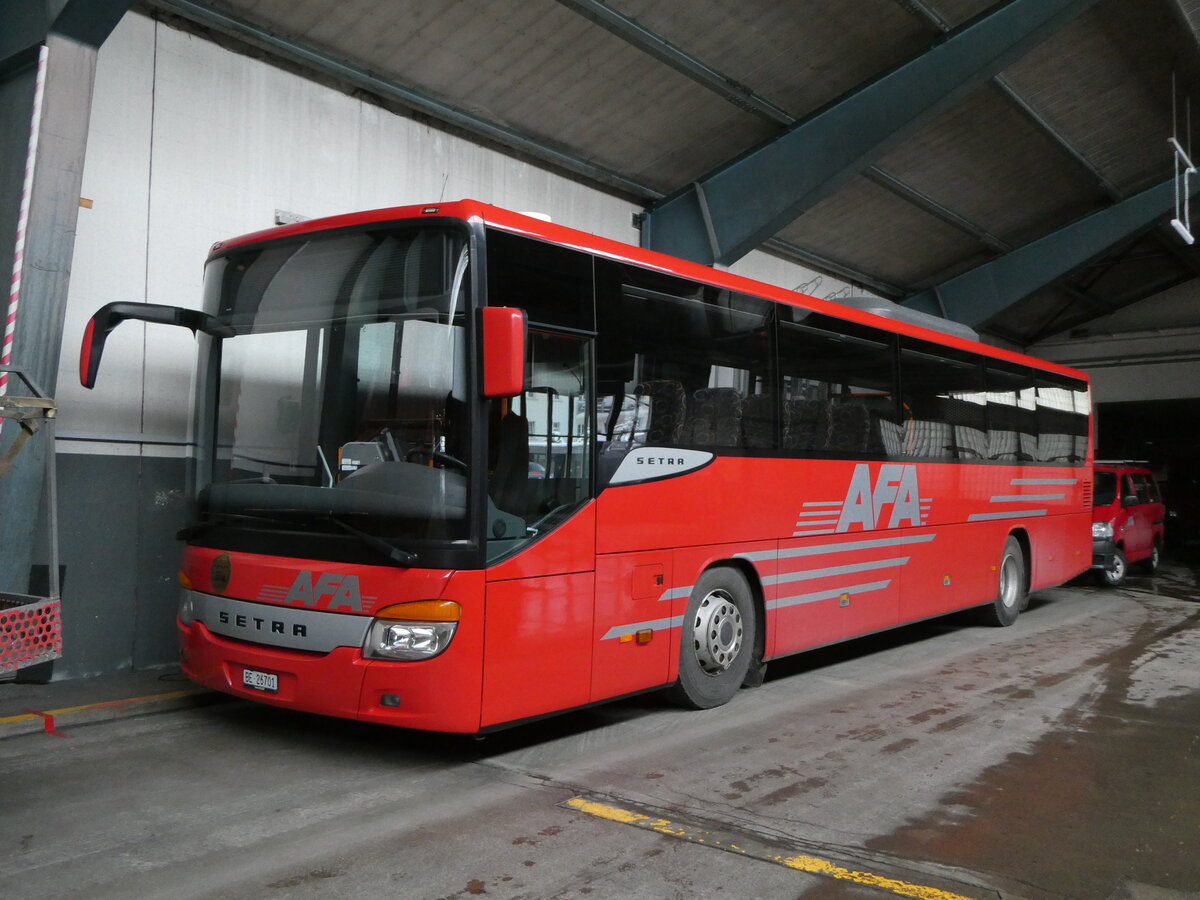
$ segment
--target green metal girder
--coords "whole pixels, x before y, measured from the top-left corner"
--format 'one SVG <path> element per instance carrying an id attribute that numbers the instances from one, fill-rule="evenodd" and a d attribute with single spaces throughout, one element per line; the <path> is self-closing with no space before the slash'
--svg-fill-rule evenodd
<path id="1" fill-rule="evenodd" d="M 1011 64 L 1097 1 L 1093 0 L 1010 0 L 947 35 L 923 55 L 899 66 L 798 123 L 779 136 L 719 168 L 649 208 L 642 227 L 642 246 L 708 264 L 719 262 L 728 265 L 753 250 L 952 103 Z"/>
<path id="2" fill-rule="evenodd" d="M 0 72 L 25 64 L 37 47 L 45 42 L 48 35 L 53 33 L 97 49 L 104 41 L 131 5 L 132 0 L 4 0 L 2 13 L 3 25 L 0 29 Z"/>
<path id="3" fill-rule="evenodd" d="M 1169 179 L 1134 196 L 1085 217 L 1050 234 L 902 301 L 907 307 L 943 316 L 976 328 L 1011 305 L 1069 273 L 1122 240 L 1150 227 L 1175 207 L 1175 181 Z M 1190 182 L 1189 191 L 1194 195 L 1200 187 L 1200 182 Z"/>

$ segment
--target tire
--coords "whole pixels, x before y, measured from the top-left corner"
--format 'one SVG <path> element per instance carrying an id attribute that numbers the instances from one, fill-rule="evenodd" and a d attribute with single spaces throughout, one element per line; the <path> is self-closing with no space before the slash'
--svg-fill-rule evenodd
<path id="1" fill-rule="evenodd" d="M 746 678 L 755 654 L 758 626 L 751 590 L 744 577 L 734 569 L 721 567 L 708 570 L 698 580 L 692 591 L 682 625 L 678 681 L 670 690 L 670 697 L 678 704 L 691 709 L 709 709 L 725 704 L 734 696 Z"/>
<path id="2" fill-rule="evenodd" d="M 983 609 L 983 618 L 989 624 L 1000 627 L 1008 627 L 1015 623 L 1021 611 L 1027 604 L 1028 588 L 1023 550 L 1018 540 L 1010 535 L 1006 539 L 998 568 L 999 580 L 996 597 L 991 604 Z"/>
<path id="3" fill-rule="evenodd" d="M 1155 539 L 1152 546 L 1150 556 L 1140 563 L 1141 571 L 1145 574 L 1152 576 L 1156 574 L 1159 568 L 1161 560 L 1161 542 L 1157 539 Z"/>
<path id="4" fill-rule="evenodd" d="M 1097 577 L 1101 585 L 1112 588 L 1118 587 L 1122 585 L 1128 573 L 1128 565 L 1123 550 L 1119 548 L 1115 548 L 1109 565 L 1097 573 Z"/>

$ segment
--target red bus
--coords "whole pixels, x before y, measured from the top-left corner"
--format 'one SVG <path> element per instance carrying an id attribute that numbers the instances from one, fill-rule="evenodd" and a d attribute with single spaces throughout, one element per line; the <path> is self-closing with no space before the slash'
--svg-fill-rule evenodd
<path id="1" fill-rule="evenodd" d="M 182 325 L 199 334 L 195 522 L 186 529 L 178 626 L 183 672 L 204 686 L 277 706 L 419 729 L 472 733 L 665 687 L 687 706 L 713 708 L 760 679 L 770 659 L 976 606 L 998 625 L 1012 625 L 1032 589 L 1062 583 L 1091 564 L 1089 388 L 1084 374 L 907 321 L 828 302 L 471 201 L 373 211 L 299 223 L 217 243 L 207 258 L 203 310 L 111 303 L 93 317 L 84 340 L 80 378 L 92 386 L 106 334 L 123 318 Z"/>

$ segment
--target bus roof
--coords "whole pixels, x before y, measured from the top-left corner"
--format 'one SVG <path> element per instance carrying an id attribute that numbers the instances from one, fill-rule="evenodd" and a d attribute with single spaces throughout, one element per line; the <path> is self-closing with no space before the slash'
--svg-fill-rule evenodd
<path id="1" fill-rule="evenodd" d="M 748 294 L 902 334 L 1087 381 L 1086 372 L 994 346 L 956 334 L 809 295 L 586 232 L 474 200 L 465 200 L 384 208 L 313 219 L 254 232 L 212 244 L 209 259 L 241 246 L 323 231 L 425 217 L 473 221 L 514 233 L 715 286 Z"/>

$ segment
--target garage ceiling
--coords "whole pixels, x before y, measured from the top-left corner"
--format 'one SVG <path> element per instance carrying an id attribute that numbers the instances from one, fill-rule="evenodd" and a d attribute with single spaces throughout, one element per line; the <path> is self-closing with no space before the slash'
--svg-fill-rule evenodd
<path id="1" fill-rule="evenodd" d="M 406 106 L 652 206 L 842 101 L 1006 5 L 988 0 L 691 0 L 686 4 L 663 0 L 389 0 L 152 0 L 144 8 L 236 46 L 251 46 L 352 89 L 372 91 L 386 104 Z M 899 301 L 918 294 L 1170 180 L 1174 169 L 1168 138 L 1176 132 L 1187 147 L 1187 98 L 1193 97 L 1200 131 L 1200 0 L 1098 0 L 994 76 L 981 79 L 863 159 L 860 166 L 779 229 L 765 247 Z M 1022 296 L 1008 296 L 976 326 L 991 337 L 1025 347 L 1200 276 L 1200 251 L 1186 246 L 1167 223 L 1174 213 L 1166 208 L 1153 221 L 1095 248 L 1091 259 Z"/>

